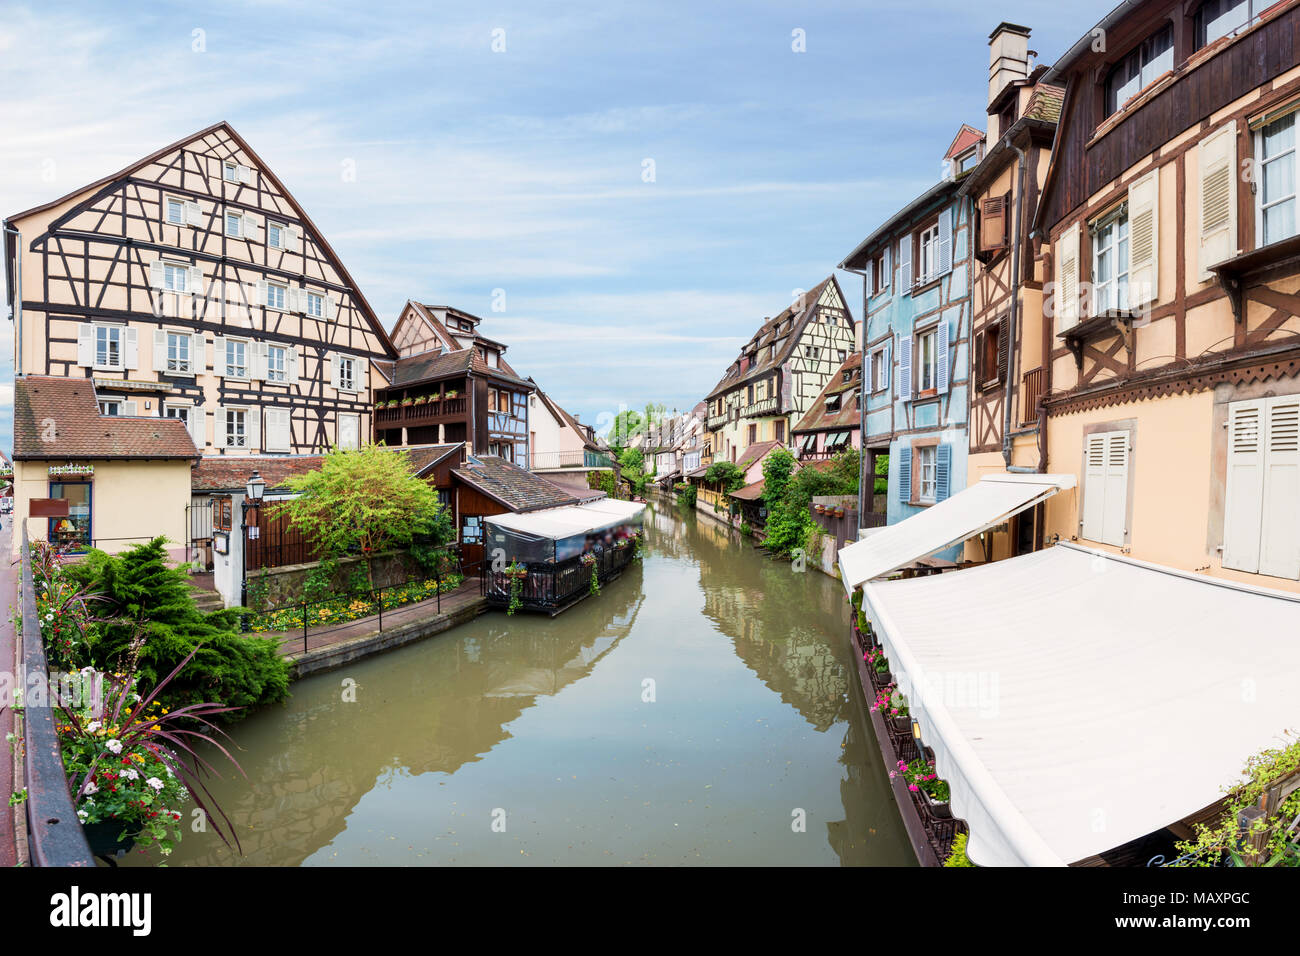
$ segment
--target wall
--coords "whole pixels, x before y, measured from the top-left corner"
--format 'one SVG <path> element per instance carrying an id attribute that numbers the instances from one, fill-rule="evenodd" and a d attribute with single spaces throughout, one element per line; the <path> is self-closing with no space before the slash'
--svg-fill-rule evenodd
<path id="1" fill-rule="evenodd" d="M 256 595 L 256 589 L 265 583 L 267 590 L 266 606 L 273 607 L 303 599 L 303 587 L 311 573 L 319 566 L 319 561 L 267 569 L 265 575 L 260 571 L 250 572 L 248 578 L 249 595 Z M 395 586 L 428 576 L 428 572 L 412 557 L 403 551 L 375 556 L 373 562 L 374 586 L 378 588 Z M 341 558 L 332 579 L 334 592 L 341 595 L 355 592 L 353 578 L 359 569 L 362 579 L 366 574 L 365 562 L 360 558 Z"/>

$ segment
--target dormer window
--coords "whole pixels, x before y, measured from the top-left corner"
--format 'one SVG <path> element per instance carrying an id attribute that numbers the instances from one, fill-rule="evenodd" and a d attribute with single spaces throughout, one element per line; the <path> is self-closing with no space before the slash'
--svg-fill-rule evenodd
<path id="1" fill-rule="evenodd" d="M 1170 23 L 1142 42 L 1112 68 L 1105 81 L 1105 115 L 1109 117 L 1156 79 L 1174 68 L 1174 28 Z"/>
<path id="2" fill-rule="evenodd" d="M 962 174 L 967 172 L 974 168 L 978 162 L 977 150 L 972 149 L 957 157 L 955 164 L 957 173 Z"/>

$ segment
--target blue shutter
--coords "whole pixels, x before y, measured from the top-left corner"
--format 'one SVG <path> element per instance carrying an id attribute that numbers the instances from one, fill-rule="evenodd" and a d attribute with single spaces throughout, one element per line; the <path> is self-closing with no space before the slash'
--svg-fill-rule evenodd
<path id="1" fill-rule="evenodd" d="M 899 397 L 904 401 L 910 401 L 912 391 L 911 376 L 912 341 L 909 335 L 904 335 L 900 337 L 899 374 Z"/>
<path id="2" fill-rule="evenodd" d="M 884 348 L 884 357 L 882 363 L 882 381 L 876 385 L 887 391 L 890 387 L 892 355 L 891 341 L 886 341 Z"/>
<path id="3" fill-rule="evenodd" d="M 953 238 L 952 217 L 953 213 L 952 209 L 945 209 L 940 212 L 939 223 L 938 274 L 943 275 L 952 271 L 952 242 Z"/>
<path id="4" fill-rule="evenodd" d="M 950 370 L 949 325 L 947 319 L 941 319 L 937 327 L 936 342 L 936 388 L 939 393 L 946 393 L 949 388 Z"/>
<path id="5" fill-rule="evenodd" d="M 951 445 L 947 444 L 942 444 L 936 447 L 936 489 L 935 498 L 936 502 L 945 500 L 950 495 Z"/>
<path id="6" fill-rule="evenodd" d="M 899 476 L 898 499 L 901 503 L 911 501 L 912 482 L 911 473 L 911 447 L 904 447 L 898 452 L 899 462 L 898 472 Z"/>
<path id="7" fill-rule="evenodd" d="M 899 270 L 900 274 L 900 294 L 909 294 L 913 283 L 912 274 L 912 235 L 906 235 L 900 242 Z"/>
<path id="8" fill-rule="evenodd" d="M 891 248 L 887 244 L 883 251 L 883 259 L 882 263 L 884 274 L 881 284 L 881 291 L 887 294 L 892 293 L 893 277 L 893 270 Z"/>
<path id="9" fill-rule="evenodd" d="M 873 293 L 874 259 L 867 259 L 864 281 L 865 297 L 870 298 Z"/>

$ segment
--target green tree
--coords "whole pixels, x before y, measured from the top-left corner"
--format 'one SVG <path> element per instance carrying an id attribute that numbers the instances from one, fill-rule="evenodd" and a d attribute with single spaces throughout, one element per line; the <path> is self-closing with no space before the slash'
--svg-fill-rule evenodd
<path id="1" fill-rule="evenodd" d="M 721 486 L 721 490 L 726 494 L 737 490 L 744 486 L 745 482 L 744 472 L 734 463 L 727 461 L 722 461 L 711 464 L 703 476 L 706 482 Z"/>
<path id="2" fill-rule="evenodd" d="M 407 451 L 372 444 L 353 450 L 335 448 L 325 456 L 320 469 L 287 479 L 286 486 L 301 496 L 272 505 L 271 516 L 288 515 L 291 526 L 300 530 L 327 559 L 334 560 L 350 554 L 359 554 L 365 560 L 369 585 L 374 588 L 373 559 L 383 552 L 418 545 L 426 549 L 447 543 L 455 536 L 449 517 L 432 485 L 415 475 Z"/>
<path id="3" fill-rule="evenodd" d="M 615 418 L 607 438 L 610 445 L 616 454 L 621 450 L 633 444 L 636 439 L 640 437 L 644 430 L 644 423 L 640 414 L 634 410 L 626 410 L 619 413 Z"/>
<path id="4" fill-rule="evenodd" d="M 622 450 L 619 456 L 619 464 L 622 477 L 629 485 L 635 495 L 639 496 L 643 494 L 645 487 L 651 476 L 646 472 L 644 452 L 639 448 L 630 446 Z"/>
<path id="5" fill-rule="evenodd" d="M 764 490 L 763 497 L 769 512 L 782 500 L 788 489 L 797 465 L 794 455 L 788 449 L 778 448 L 770 453 L 763 462 Z"/>

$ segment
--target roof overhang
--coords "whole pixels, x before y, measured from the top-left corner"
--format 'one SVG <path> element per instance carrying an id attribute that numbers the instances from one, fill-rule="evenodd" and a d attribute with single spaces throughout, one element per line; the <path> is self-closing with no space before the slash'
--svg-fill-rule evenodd
<path id="1" fill-rule="evenodd" d="M 985 477 L 977 483 L 903 521 L 875 531 L 866 538 L 848 545 L 838 552 L 842 582 L 849 594 L 866 583 L 929 555 L 964 541 L 1047 499 L 1061 490 L 1075 487 L 1077 479 L 1073 474 L 999 474 Z"/>
<path id="2" fill-rule="evenodd" d="M 608 498 L 604 498 L 588 503 L 516 514 L 489 515 L 482 520 L 487 524 L 538 538 L 559 540 L 626 524 L 640 524 L 643 519 L 645 505 Z"/>
<path id="3" fill-rule="evenodd" d="M 952 813 L 969 824 L 968 856 L 979 865 L 1063 865 L 1078 862 L 1166 827 L 1217 803 L 1252 754 L 1283 742 L 1283 732 L 1300 724 L 1300 657 L 1294 653 L 1294 635 L 1300 632 L 1300 596 L 1247 586 L 1062 543 L 1042 551 L 945 575 L 866 584 L 863 605 L 926 743 L 935 752 L 936 774 L 950 783 Z M 1240 689 L 1246 680 L 1254 692 L 1247 704 Z"/>
<path id="4" fill-rule="evenodd" d="M 865 258 L 857 265 L 852 264 L 882 240 L 888 237 L 898 226 L 948 193 L 956 189 L 958 181 L 941 180 L 919 196 L 880 226 L 864 240 L 836 267 L 848 271 L 859 270 L 865 263 Z"/>

